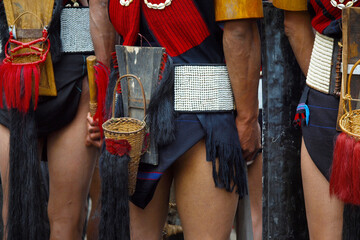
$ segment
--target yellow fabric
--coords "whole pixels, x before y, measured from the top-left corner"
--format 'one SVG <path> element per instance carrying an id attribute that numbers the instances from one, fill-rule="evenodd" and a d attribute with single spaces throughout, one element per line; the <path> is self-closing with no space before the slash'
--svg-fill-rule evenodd
<path id="1" fill-rule="evenodd" d="M 307 0 L 273 0 L 273 5 L 278 8 L 281 9 L 289 11 L 306 11 L 307 9 Z"/>
<path id="2" fill-rule="evenodd" d="M 261 18 L 263 17 L 263 13 L 262 0 L 215 0 L 215 10 L 216 20 L 218 21 L 233 20 L 237 19 L 256 18 Z"/>
<path id="3" fill-rule="evenodd" d="M 24 0 L 4 0 L 4 4 L 6 12 L 8 24 L 11 26 L 15 24 L 17 28 L 28 29 L 38 29 L 44 26 L 48 25 L 51 20 L 54 3 L 54 0 L 38 0 L 34 1 Z"/>

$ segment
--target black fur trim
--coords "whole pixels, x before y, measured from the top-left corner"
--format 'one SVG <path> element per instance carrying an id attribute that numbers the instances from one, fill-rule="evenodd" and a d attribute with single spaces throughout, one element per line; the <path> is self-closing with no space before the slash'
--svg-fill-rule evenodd
<path id="1" fill-rule="evenodd" d="M 174 108 L 174 72 L 172 59 L 168 56 L 163 75 L 163 79 L 153 93 L 147 110 L 147 123 L 150 128 L 151 139 L 154 139 L 155 143 L 159 145 L 165 145 L 171 143 L 175 138 L 175 122 L 176 114 Z"/>
<path id="2" fill-rule="evenodd" d="M 360 206 L 356 206 L 348 204 L 344 206 L 343 223 L 343 240 L 356 240 L 360 239 Z"/>
<path id="3" fill-rule="evenodd" d="M 54 4 L 54 8 L 51 22 L 50 23 L 48 31 L 51 45 L 50 50 L 52 58 L 53 63 L 55 63 L 59 61 L 62 53 L 61 52 L 62 46 L 60 36 L 60 18 L 61 12 L 63 8 L 62 0 L 55 0 Z"/>
<path id="4" fill-rule="evenodd" d="M 9 38 L 9 31 L 6 16 L 5 9 L 3 1 L 0 1 L 0 36 L 1 50 L 0 59 L 6 58 L 5 57 L 5 45 L 7 41 Z"/>
<path id="5" fill-rule="evenodd" d="M 15 240 L 34 239 L 41 240 L 45 240 L 49 239 L 49 230 L 46 207 L 46 197 L 41 189 L 40 163 L 38 159 L 37 148 L 37 139 L 35 119 L 35 112 L 30 108 L 29 112 L 25 115 L 17 110 L 12 108 L 11 113 L 10 136 L 10 158 L 9 181 L 9 196 L 8 217 L 6 229 L 8 239 Z"/>
<path id="6" fill-rule="evenodd" d="M 102 191 L 101 200 L 101 216 L 99 228 L 99 240 L 129 240 L 130 238 L 129 200 L 128 191 L 128 162 L 130 161 L 130 157 L 126 154 L 122 157 L 110 154 L 107 150 L 104 150 L 101 156 L 100 161 L 101 191 Z"/>
<path id="7" fill-rule="evenodd" d="M 109 79 L 109 81 L 106 94 L 105 107 L 105 111 L 106 119 L 108 119 L 112 117 L 112 111 L 113 93 L 115 86 L 117 79 L 118 81 L 119 75 L 118 68 L 114 68 L 113 63 L 111 63 L 111 71 Z M 116 117 L 123 117 L 124 115 L 122 100 L 122 95 L 118 93 L 116 100 L 115 118 Z"/>

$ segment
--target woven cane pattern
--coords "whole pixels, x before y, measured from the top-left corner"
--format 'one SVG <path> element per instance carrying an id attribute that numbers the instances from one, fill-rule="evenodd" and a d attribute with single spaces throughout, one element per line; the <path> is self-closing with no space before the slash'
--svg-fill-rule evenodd
<path id="1" fill-rule="evenodd" d="M 203 65 L 195 66 L 191 65 L 175 66 L 175 81 L 174 85 L 175 91 L 175 110 L 183 112 L 230 111 L 234 109 L 234 101 L 229 77 L 226 66 L 220 65 L 207 66 Z"/>
<path id="2" fill-rule="evenodd" d="M 360 65 L 360 60 L 358 60 L 353 66 L 348 77 L 348 79 L 343 86 L 346 86 L 345 92 L 342 92 L 343 104 L 343 108 L 345 112 L 341 117 L 339 121 L 339 125 L 342 131 L 358 140 L 359 142 L 360 138 L 360 109 L 353 109 L 353 102 L 360 102 L 360 99 L 358 99 L 352 98 L 351 91 L 351 87 L 352 77 L 357 66 Z"/>
<path id="3" fill-rule="evenodd" d="M 329 94 L 332 58 L 334 39 L 320 34 L 316 32 L 316 35 L 312 53 L 306 81 L 307 85 L 319 91 L 324 93 Z"/>
<path id="4" fill-rule="evenodd" d="M 94 50 L 90 34 L 89 17 L 89 8 L 64 8 L 61 14 L 61 30 L 60 35 L 62 43 L 63 52 L 91 52 Z"/>
<path id="5" fill-rule="evenodd" d="M 342 131 L 355 138 L 358 140 L 360 140 L 360 110 L 353 110 L 353 111 L 346 113 L 340 118 L 339 125 L 341 127 Z"/>

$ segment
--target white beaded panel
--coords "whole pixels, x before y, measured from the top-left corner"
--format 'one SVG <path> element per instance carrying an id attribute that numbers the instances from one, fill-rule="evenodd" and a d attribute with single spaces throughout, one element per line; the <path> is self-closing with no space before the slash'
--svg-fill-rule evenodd
<path id="1" fill-rule="evenodd" d="M 234 101 L 229 77 L 226 66 L 222 65 L 201 65 L 197 66 L 191 65 L 175 66 L 175 110 L 185 112 L 191 111 L 195 112 L 212 111 L 230 111 L 234 109 Z"/>
<path id="2" fill-rule="evenodd" d="M 89 8 L 63 8 L 61 15 L 61 30 L 60 35 L 62 43 L 63 52 L 90 52 L 94 50 L 92 41 L 90 33 L 89 18 Z"/>

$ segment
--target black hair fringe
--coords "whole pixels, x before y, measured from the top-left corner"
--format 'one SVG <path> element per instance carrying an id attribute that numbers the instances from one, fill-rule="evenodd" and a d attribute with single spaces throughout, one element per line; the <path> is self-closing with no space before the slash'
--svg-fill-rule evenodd
<path id="1" fill-rule="evenodd" d="M 163 79 L 153 93 L 147 110 L 147 125 L 150 126 L 150 130 L 151 138 L 154 139 L 155 143 L 159 145 L 165 145 L 170 143 L 175 140 L 175 123 L 176 113 L 174 109 L 174 72 L 172 59 L 168 57 L 163 75 Z"/>
<path id="2" fill-rule="evenodd" d="M 4 59 L 5 57 L 5 47 L 6 43 L 9 38 L 9 31 L 6 16 L 5 9 L 3 1 L 0 1 L 0 36 L 1 50 L 0 59 Z"/>
<path id="3" fill-rule="evenodd" d="M 112 112 L 113 92 L 117 81 L 119 77 L 119 73 L 118 68 L 114 68 L 113 62 L 111 62 L 111 64 L 110 69 L 111 69 L 108 86 L 107 88 L 105 104 L 105 111 L 106 119 L 110 119 L 112 116 L 111 117 Z M 120 92 L 117 96 L 115 110 L 115 117 L 123 117 L 124 115 L 122 97 L 121 93 Z"/>
<path id="4" fill-rule="evenodd" d="M 62 49 L 62 45 L 60 35 L 60 20 L 61 12 L 63 8 L 62 0 L 55 0 L 54 4 L 54 8 L 51 22 L 50 23 L 48 31 L 51 45 L 50 50 L 52 58 L 53 63 L 55 63 L 59 61 L 61 57 L 62 53 L 61 51 Z"/>
<path id="5" fill-rule="evenodd" d="M 346 204 L 344 207 L 343 220 L 343 240 L 356 240 L 360 239 L 360 206 L 358 206 Z"/>
<path id="6" fill-rule="evenodd" d="M 215 182 L 215 187 L 222 187 L 231 192 L 232 192 L 236 186 L 236 192 L 238 193 L 240 198 L 241 198 L 248 194 L 246 172 L 245 165 L 244 161 L 241 161 L 242 152 L 241 147 L 237 147 L 217 141 L 213 141 L 209 135 L 206 139 L 206 143 L 207 161 L 212 161 L 213 173 L 213 178 Z M 217 156 L 218 158 L 218 168 L 217 165 Z"/>
<path id="7" fill-rule="evenodd" d="M 10 133 L 10 158 L 9 181 L 9 201 L 7 225 L 5 229 L 7 235 L 7 239 L 12 240 L 21 240 L 28 239 L 49 240 L 49 229 L 47 213 L 46 197 L 41 189 L 40 163 L 38 159 L 37 148 L 37 139 L 35 119 L 35 113 L 31 108 L 27 114 L 19 112 L 17 109 L 10 109 L 11 116 Z"/>
<path id="8" fill-rule="evenodd" d="M 112 155 L 106 150 L 104 150 L 101 156 L 100 161 L 101 191 L 102 191 L 101 200 L 101 217 L 99 227 L 99 240 L 130 240 L 129 198 L 128 193 L 128 163 L 131 158 L 127 155 L 121 156 Z"/>

